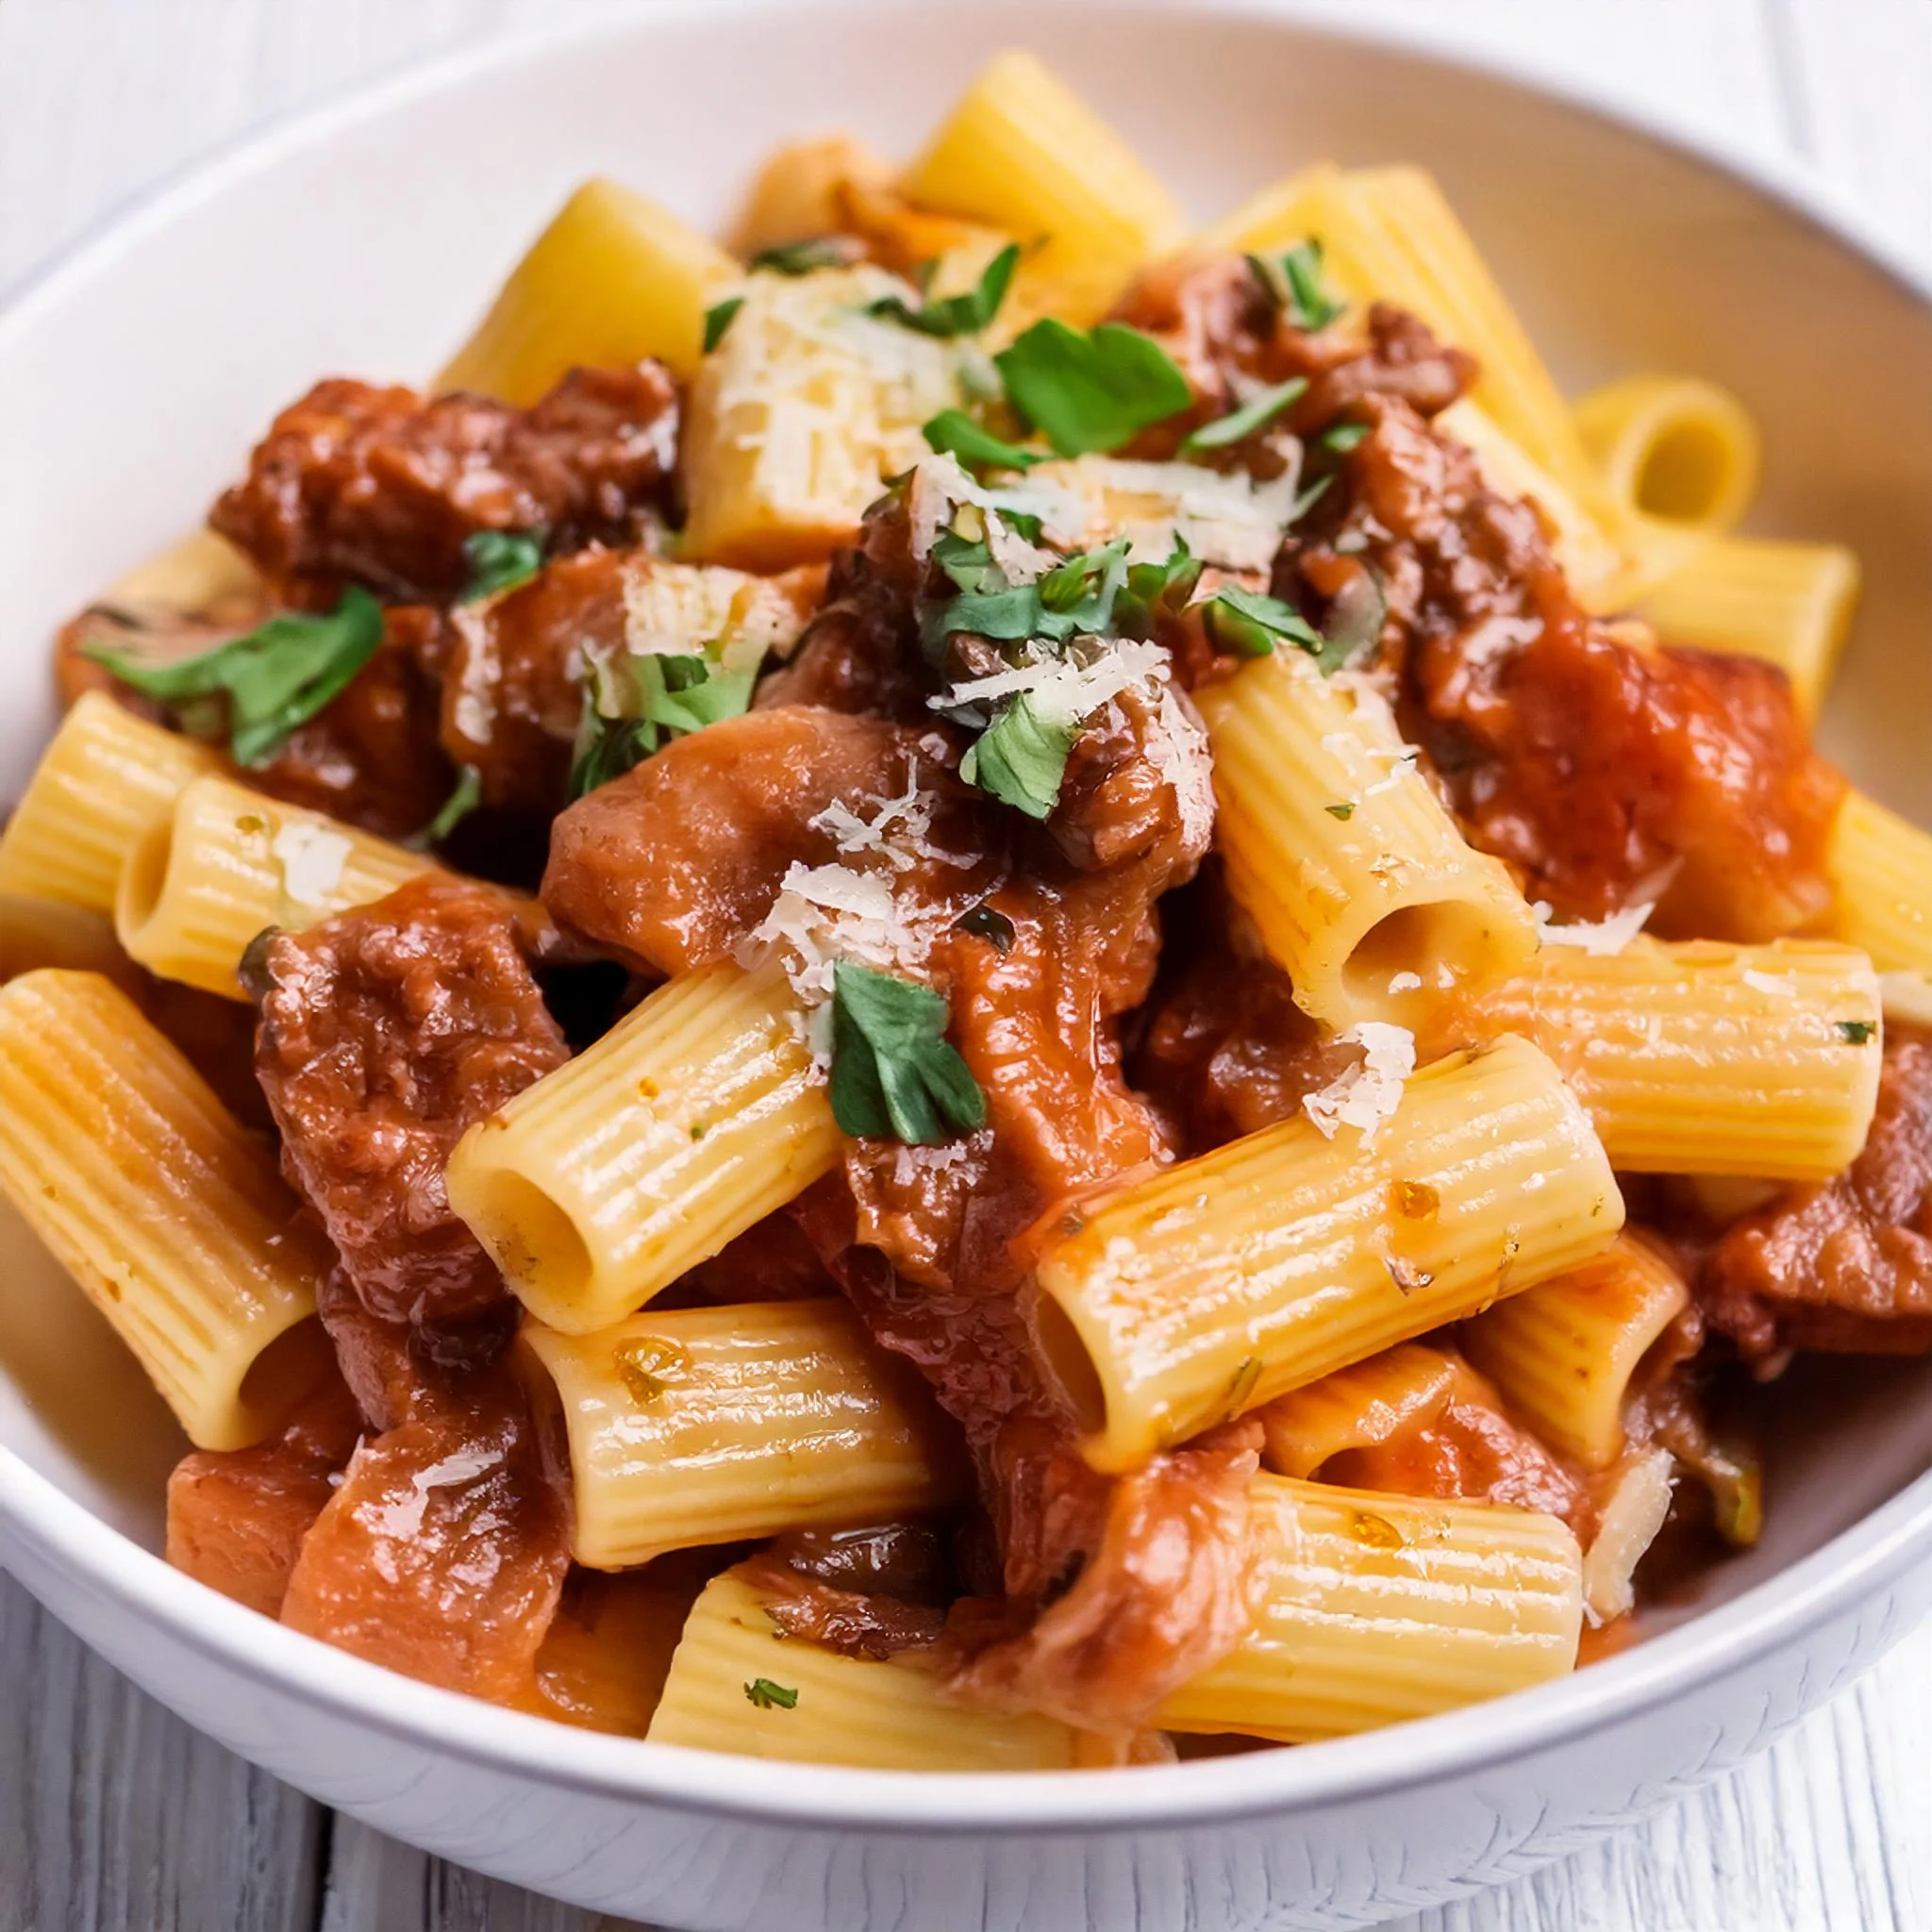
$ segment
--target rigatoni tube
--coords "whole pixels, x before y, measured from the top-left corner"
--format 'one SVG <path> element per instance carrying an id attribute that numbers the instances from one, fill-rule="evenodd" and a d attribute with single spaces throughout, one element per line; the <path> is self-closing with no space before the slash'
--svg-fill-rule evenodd
<path id="1" fill-rule="evenodd" d="M 691 1610 L 647 1736 L 653 1741 L 759 1757 L 901 1771 L 1010 1771 L 1069 1769 L 1084 1762 L 1081 1735 L 1056 1719 L 1034 1714 L 1008 1715 L 967 1709 L 944 1700 L 936 1665 L 923 1653 L 908 1652 L 882 1660 L 850 1657 L 785 1634 L 765 1609 L 765 1599 L 740 1570 L 713 1578 Z"/>
<path id="2" fill-rule="evenodd" d="M 1209 729 L 1218 806 L 1217 836 L 1230 887 L 1309 1012 L 1337 1028 L 1368 1019 L 1416 1027 L 1447 994 L 1478 988 L 1529 961 L 1537 943 L 1533 914 L 1499 860 L 1472 849 L 1415 763 L 1382 696 L 1358 678 L 1326 678 L 1299 652 L 1286 651 L 1251 662 L 1230 679 L 1194 693 Z"/>
<path id="3" fill-rule="evenodd" d="M 447 1164 L 449 1202 L 492 1255 L 512 1289 L 539 1320 L 573 1335 L 608 1327 L 646 1303 L 681 1274 L 790 1201 L 837 1164 L 841 1143 L 821 1077 L 803 1038 L 796 1003 L 775 964 L 753 974 L 724 961 L 671 979 L 583 1054 L 541 1080 L 461 1139 Z"/>
<path id="4" fill-rule="evenodd" d="M 1253 1631 L 1232 1654 L 1169 1700 L 1156 1719 L 1166 1729 L 1187 1732 L 1232 1732 L 1299 1743 L 1349 1735 L 1483 1701 L 1560 1677 L 1574 1667 L 1582 1619 L 1582 1558 L 1573 1532 L 1555 1517 L 1484 1503 L 1426 1500 L 1349 1490 L 1264 1474 L 1256 1478 L 1253 1497 L 1262 1602 Z"/>
<path id="5" fill-rule="evenodd" d="M 258 1440 L 278 1424 L 286 1399 L 315 1364 L 295 1326 L 314 1311 L 314 1291 L 334 1257 L 283 1182 L 270 1148 L 228 1115 L 192 1067 L 116 987 L 93 974 L 48 970 L 28 974 L 0 988 L 0 1189 L 128 1345 L 198 1448 L 233 1449 Z"/>
<path id="6" fill-rule="evenodd" d="M 1793 940 L 1753 947 L 1705 941 L 1665 943 L 1640 940 L 1616 956 L 1547 945 L 1527 972 L 1490 990 L 1469 1023 L 1478 1031 L 1510 1030 L 1533 1039 L 1555 1060 L 1593 1119 L 1612 1163 L 1622 1171 L 1731 1174 L 1820 1181 L 1840 1173 L 1862 1148 L 1875 1105 L 1880 1055 L 1878 982 L 1867 957 L 1853 947 Z"/>
<path id="7" fill-rule="evenodd" d="M 158 975 L 237 1000 L 247 998 L 237 974 L 248 942 L 270 925 L 302 928 L 341 911 L 381 899 L 410 878 L 436 868 L 433 860 L 315 812 L 275 800 L 222 777 L 198 777 L 179 792 L 171 814 L 149 831 L 132 852 L 123 871 L 115 905 L 116 932 L 129 956 Z"/>
<path id="8" fill-rule="evenodd" d="M 0 837 L 0 891 L 112 912 L 123 870 L 130 855 L 147 835 L 169 820 L 179 793 L 192 780 L 221 771 L 222 761 L 209 747 L 139 718 L 98 691 L 84 694 L 63 719 Z"/>
<path id="9" fill-rule="evenodd" d="M 1827 853 L 1827 867 L 1834 888 L 1834 906 L 1819 929 L 1842 942 L 1865 949 L 1879 971 L 1932 970 L 1932 834 L 1883 807 L 1864 793 L 1853 790 L 1840 809 Z"/>
<path id="10" fill-rule="evenodd" d="M 1608 1469 L 1624 1454 L 1624 1411 L 1630 1385 L 1646 1353 L 1689 1304 L 1689 1289 L 1668 1259 L 1641 1237 L 1625 1233 L 1607 1252 L 1579 1268 L 1496 1306 L 1464 1325 L 1461 1342 L 1469 1358 L 1494 1380 L 1513 1411 L 1546 1442 L 1593 1470 Z"/>
<path id="11" fill-rule="evenodd" d="M 1300 1117 L 1081 1201 L 1053 1224 L 1036 1258 L 1038 1342 L 1087 1431 L 1082 1452 L 1096 1469 L 1122 1471 L 1213 1424 L 1573 1267 L 1605 1248 L 1622 1224 L 1624 1210 L 1607 1159 L 1582 1110 L 1547 1058 L 1522 1039 L 1503 1038 L 1488 1050 L 1448 1057 L 1411 1077 L 1394 1114 L 1366 1145 L 1346 1126 L 1331 1141 Z"/>
<path id="12" fill-rule="evenodd" d="M 573 1555 L 580 1563 L 607 1569 L 638 1564 L 671 1549 L 763 1537 L 792 1528 L 858 1525 L 942 1507 L 958 1485 L 923 1384 L 905 1366 L 877 1352 L 844 1302 L 829 1300 L 731 1306 L 641 1314 L 592 1334 L 573 1336 L 527 1323 L 521 1339 L 554 1384 L 568 1437 L 575 1507 Z"/>

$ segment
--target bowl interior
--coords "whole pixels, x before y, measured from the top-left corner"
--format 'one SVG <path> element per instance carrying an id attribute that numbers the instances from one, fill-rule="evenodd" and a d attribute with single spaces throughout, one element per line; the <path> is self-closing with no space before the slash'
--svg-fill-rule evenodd
<path id="1" fill-rule="evenodd" d="M 851 125 L 891 152 L 908 153 L 977 62 L 1000 44 L 1028 42 L 1098 103 L 1204 219 L 1310 158 L 1416 160 L 1436 171 L 1567 387 L 1642 369 L 1704 372 L 1740 392 L 1765 428 L 1768 482 L 1753 528 L 1854 543 L 1868 573 L 1859 624 L 1824 726 L 1826 745 L 1868 789 L 1921 820 L 1932 819 L 1932 309 L 1848 242 L 1701 158 L 1499 77 L 1241 15 L 991 1 L 963 12 L 852 4 L 768 11 L 725 5 L 658 6 L 629 24 L 468 63 L 330 110 L 224 162 L 123 224 L 0 319 L 0 525 L 11 538 L 0 602 L 0 796 L 15 796 L 52 720 L 44 648 L 59 620 L 121 571 L 195 523 L 275 408 L 326 372 L 420 379 L 459 339 L 525 241 L 572 185 L 593 171 L 624 177 L 701 222 L 721 223 L 761 154 L 782 135 Z M 182 1443 L 166 1413 L 102 1322 L 18 1225 L 0 1213 L 0 1442 L 139 1542 L 160 1546 L 162 1481 Z M 1814 1550 L 1932 1463 L 1932 1370 L 1918 1364 L 1822 1365 L 1779 1404 L 1765 1542 L 1712 1579 L 1700 1603 L 1722 1601 Z"/>

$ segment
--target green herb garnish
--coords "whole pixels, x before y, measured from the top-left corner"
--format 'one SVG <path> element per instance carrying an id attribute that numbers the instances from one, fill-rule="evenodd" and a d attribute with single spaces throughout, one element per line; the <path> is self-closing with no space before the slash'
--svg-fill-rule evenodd
<path id="1" fill-rule="evenodd" d="M 797 1689 L 781 1685 L 762 1676 L 744 1684 L 742 1688 L 748 1700 L 754 1707 L 761 1709 L 783 1708 L 788 1710 L 794 1709 L 798 1704 L 799 1692 Z"/>
<path id="2" fill-rule="evenodd" d="M 1247 657 L 1267 657 L 1281 643 L 1290 643 L 1311 654 L 1320 654 L 1324 640 L 1293 607 L 1275 597 L 1227 584 L 1201 605 L 1206 629 L 1216 648 Z"/>
<path id="3" fill-rule="evenodd" d="M 1036 820 L 1045 820 L 1056 807 L 1071 750 L 1079 734 L 1078 724 L 1041 719 L 1024 691 L 1008 700 L 961 760 L 960 777 Z"/>
<path id="4" fill-rule="evenodd" d="M 1857 1045 L 1861 1045 L 1871 1041 L 1878 1029 L 1877 1022 L 1859 1020 L 1836 1022 L 1837 1029 L 1847 1042 Z"/>
<path id="5" fill-rule="evenodd" d="M 445 802 L 426 825 L 405 841 L 411 849 L 421 850 L 436 845 L 448 837 L 458 824 L 479 806 L 482 800 L 481 774 L 475 766 L 466 765 L 461 768 L 456 784 Z"/>
<path id="6" fill-rule="evenodd" d="M 1313 332 L 1326 326 L 1343 312 L 1346 305 L 1329 296 L 1323 280 L 1323 252 L 1320 242 L 1311 238 L 1276 256 L 1249 255 L 1251 268 L 1293 326 Z"/>
<path id="7" fill-rule="evenodd" d="M 955 922 L 955 927 L 983 940 L 1003 957 L 1009 953 L 1016 935 L 1012 921 L 989 904 L 983 903 L 971 909 Z"/>
<path id="8" fill-rule="evenodd" d="M 994 357 L 1011 403 L 1064 457 L 1116 450 L 1140 431 L 1188 408 L 1192 396 L 1186 378 L 1160 344 L 1150 336 L 1124 325 L 1104 323 L 1084 333 L 1050 317 L 1036 323 Z"/>
<path id="9" fill-rule="evenodd" d="M 267 764 L 293 732 L 342 691 L 381 645 L 384 625 L 382 607 L 368 591 L 352 584 L 330 614 L 281 612 L 252 631 L 197 656 L 168 664 L 146 662 L 138 655 L 103 646 L 87 646 L 84 653 L 132 689 L 174 708 L 225 694 L 230 754 L 244 768 Z"/>
<path id="10" fill-rule="evenodd" d="M 756 675 L 753 670 L 727 672 L 703 656 L 648 654 L 630 657 L 628 663 L 636 696 L 625 698 L 617 712 L 607 710 L 597 702 L 601 693 L 608 704 L 611 678 L 598 668 L 587 678 L 584 717 L 571 777 L 571 795 L 577 798 L 630 771 L 670 738 L 687 735 L 747 710 Z"/>
<path id="11" fill-rule="evenodd" d="M 1228 414 L 1205 425 L 1189 435 L 1178 447 L 1182 455 L 1229 446 L 1258 431 L 1305 393 L 1309 386 L 1306 377 L 1296 376 L 1262 390 Z"/>
<path id="12" fill-rule="evenodd" d="M 845 267 L 854 259 L 856 250 L 852 242 L 845 238 L 823 236 L 774 246 L 759 252 L 748 262 L 751 270 L 768 270 L 789 277 L 799 277 L 820 270 Z"/>
<path id="13" fill-rule="evenodd" d="M 1334 454 L 1345 454 L 1355 449 L 1371 434 L 1371 425 L 1353 422 L 1345 422 L 1333 425 L 1324 431 L 1318 439 L 1321 447 Z"/>
<path id="14" fill-rule="evenodd" d="M 1351 817 L 1356 808 L 1353 802 L 1330 804 L 1324 806 L 1324 812 L 1339 820 L 1345 821 Z"/>
<path id="15" fill-rule="evenodd" d="M 1030 450 L 998 438 L 960 409 L 946 409 L 924 425 L 924 434 L 929 446 L 937 453 L 950 453 L 970 468 L 991 467 L 1024 470 L 1044 459 L 1044 452 Z"/>
<path id="16" fill-rule="evenodd" d="M 541 567 L 546 532 L 541 528 L 527 531 L 478 530 L 466 539 L 462 547 L 470 575 L 457 601 L 463 604 L 480 601 L 519 586 L 535 576 Z"/>
<path id="17" fill-rule="evenodd" d="M 1002 304 L 1020 256 L 1018 243 L 1009 243 L 992 258 L 974 289 L 961 294 L 937 300 L 925 299 L 916 310 L 897 295 L 884 297 L 868 305 L 866 312 L 874 318 L 891 321 L 931 337 L 946 339 L 979 333 L 991 324 Z"/>
<path id="18" fill-rule="evenodd" d="M 1204 560 L 1193 556 L 1184 539 L 1175 534 L 1174 550 L 1164 563 L 1134 563 L 1127 568 L 1124 584 L 1114 604 L 1113 624 L 1123 636 L 1143 639 L 1151 635 L 1159 617 L 1175 617 L 1185 608 L 1197 587 L 1204 569 Z"/>
<path id="19" fill-rule="evenodd" d="M 743 303 L 744 297 L 740 294 L 724 299 L 708 308 L 704 313 L 703 352 L 708 355 L 716 349 Z"/>
<path id="20" fill-rule="evenodd" d="M 984 1124 L 985 1098 L 961 1057 L 944 1037 L 950 1014 L 945 997 L 933 990 L 841 958 L 835 966 L 830 1103 L 838 1126 L 853 1138 L 894 1138 L 911 1144 L 932 1144 Z"/>

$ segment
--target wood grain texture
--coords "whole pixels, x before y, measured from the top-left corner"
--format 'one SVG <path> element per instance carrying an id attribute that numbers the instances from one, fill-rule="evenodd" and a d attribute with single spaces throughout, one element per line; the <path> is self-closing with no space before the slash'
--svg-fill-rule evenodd
<path id="1" fill-rule="evenodd" d="M 196 1736 L 125 1682 L 0 1576 L 0 1932 L 625 1932 L 621 1925 L 462 1872 L 321 1809 Z M 0 0 L 0 290 L 144 186 L 252 125 L 399 63 L 501 31 L 566 23 L 613 10 L 610 0 Z M 1399 1932 L 1928 1932 L 1932 1899 L 1932 1633 L 1920 1633 L 1845 1696 L 1750 1765 L 1642 1828 L 1464 1905 L 1399 1921 Z M 1591 91 L 1618 92 L 1675 125 L 1813 160 L 1901 244 L 1932 262 L 1932 6 L 1922 0 L 1284 0 L 1284 10 L 1341 24 L 1385 19 Z"/>

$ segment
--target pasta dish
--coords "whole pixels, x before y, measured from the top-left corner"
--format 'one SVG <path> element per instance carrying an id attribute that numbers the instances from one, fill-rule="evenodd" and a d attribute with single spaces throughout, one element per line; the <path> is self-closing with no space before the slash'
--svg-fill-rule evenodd
<path id="1" fill-rule="evenodd" d="M 1858 588 L 1845 547 L 1740 534 L 1759 467 L 1752 416 L 1713 382 L 1645 372 L 1566 399 L 1434 180 L 1415 167 L 1310 164 L 1197 229 L 1114 133 L 1028 54 L 993 59 L 909 164 L 841 135 L 791 142 L 758 175 L 726 246 L 609 179 L 570 196 L 450 365 L 421 390 L 330 375 L 280 411 L 198 531 L 104 591 L 54 642 L 62 720 L 0 837 L 0 1190 L 138 1357 L 192 1443 L 167 1487 L 168 1560 L 262 1615 L 417 1678 L 571 1724 L 710 1750 L 910 1771 L 1091 1768 L 1341 1736 L 1533 1688 L 1629 1638 L 1650 1600 L 1756 1538 L 1767 1497 L 1752 1432 L 1797 1355 L 1932 1349 L 1932 837 L 1859 791 L 1809 741 Z"/>

